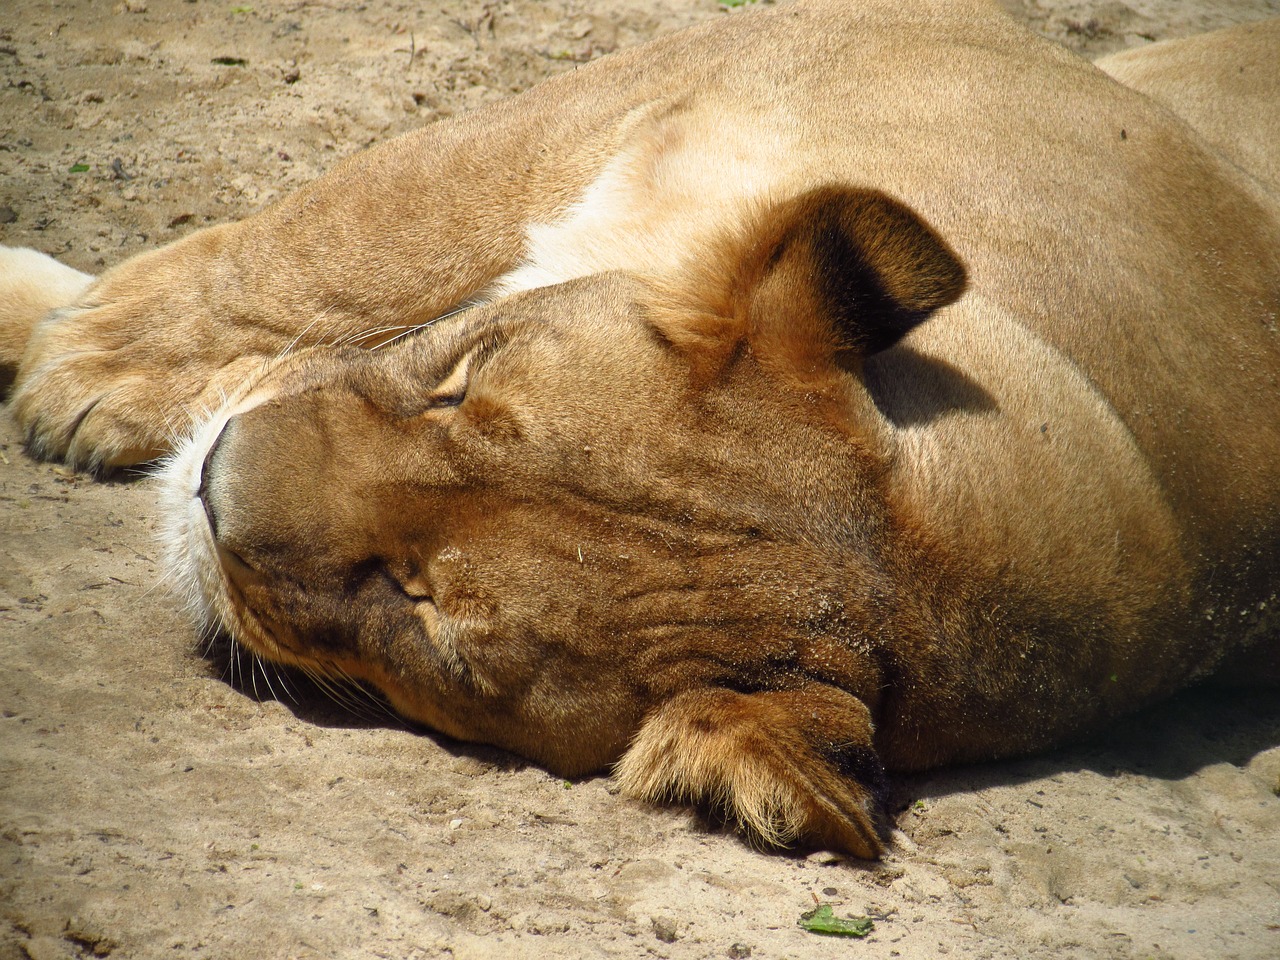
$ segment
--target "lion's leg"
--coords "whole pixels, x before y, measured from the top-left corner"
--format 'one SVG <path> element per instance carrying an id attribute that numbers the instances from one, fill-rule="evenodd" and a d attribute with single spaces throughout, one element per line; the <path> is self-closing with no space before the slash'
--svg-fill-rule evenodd
<path id="1" fill-rule="evenodd" d="M 189 424 L 259 366 L 294 344 L 354 342 L 372 345 L 433 318 L 484 291 L 488 283 L 520 261 L 529 222 L 553 220 L 577 198 L 616 145 L 616 134 L 630 107 L 614 98 L 592 96 L 577 80 L 567 91 L 554 82 L 460 120 L 443 122 L 356 155 L 282 203 L 238 224 L 215 227 L 126 262 L 105 274 L 79 301 L 36 325 L 18 371 L 12 406 L 34 454 L 97 467 L 112 467 L 147 460 L 168 451 Z"/>

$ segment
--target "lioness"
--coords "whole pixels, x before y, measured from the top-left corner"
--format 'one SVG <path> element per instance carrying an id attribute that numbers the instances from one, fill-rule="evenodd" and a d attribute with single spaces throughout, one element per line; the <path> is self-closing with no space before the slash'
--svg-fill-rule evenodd
<path id="1" fill-rule="evenodd" d="M 31 332 L 11 404 L 37 454 L 105 468 L 172 453 L 162 487 L 171 558 L 200 616 L 263 658 L 369 681 L 404 715 L 456 737 L 501 745 L 569 776 L 613 766 L 623 790 L 638 797 L 703 799 L 766 843 L 804 842 L 873 857 L 883 851 L 883 772 L 1012 755 L 1048 745 L 1165 695 L 1221 665 L 1275 657 L 1280 550 L 1280 198 L 1274 178 L 1280 96 L 1276 22 L 1121 59 L 1112 66 L 1154 100 L 971 0 L 798 2 L 727 18 L 596 62 L 500 104 L 366 151 L 258 217 L 205 231 L 118 267 Z M 2 344 L 25 340 L 31 305 L 12 311 Z M 1198 132 L 1161 104 L 1201 106 Z M 64 288 L 31 299 L 58 302 L 81 280 L 52 271 Z M 1230 91 L 1247 72 L 1251 115 Z"/>

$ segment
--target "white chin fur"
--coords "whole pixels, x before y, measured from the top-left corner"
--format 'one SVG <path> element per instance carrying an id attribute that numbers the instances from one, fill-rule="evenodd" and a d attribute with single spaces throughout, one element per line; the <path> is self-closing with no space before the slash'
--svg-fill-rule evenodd
<path id="1" fill-rule="evenodd" d="M 156 475 L 159 483 L 158 514 L 163 566 L 166 581 L 185 604 L 203 632 L 229 628 L 234 621 L 225 589 L 223 573 L 204 506 L 198 496 L 205 459 L 216 443 L 229 420 L 258 406 L 273 396 L 270 391 L 248 389 L 227 399 L 220 408 L 197 424 L 189 435 L 160 466 Z"/>

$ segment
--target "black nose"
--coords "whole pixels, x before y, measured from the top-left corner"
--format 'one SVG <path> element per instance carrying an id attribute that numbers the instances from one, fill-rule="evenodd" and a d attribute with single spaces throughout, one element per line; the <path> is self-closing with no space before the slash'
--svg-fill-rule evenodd
<path id="1" fill-rule="evenodd" d="M 197 496 L 201 501 L 213 538 L 217 539 L 218 532 L 216 516 L 208 495 L 209 491 L 209 475 L 211 463 L 223 436 L 219 435 L 205 457 L 202 465 L 199 485 L 197 491 Z"/>

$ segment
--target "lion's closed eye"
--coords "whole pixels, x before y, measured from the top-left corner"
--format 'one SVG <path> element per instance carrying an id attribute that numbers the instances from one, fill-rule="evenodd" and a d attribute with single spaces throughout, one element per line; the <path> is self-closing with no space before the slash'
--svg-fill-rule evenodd
<path id="1" fill-rule="evenodd" d="M 469 380 L 469 373 L 475 351 L 470 351 L 462 357 L 447 376 L 432 392 L 428 400 L 430 406 L 434 408 L 460 406 L 465 399 Z"/>

